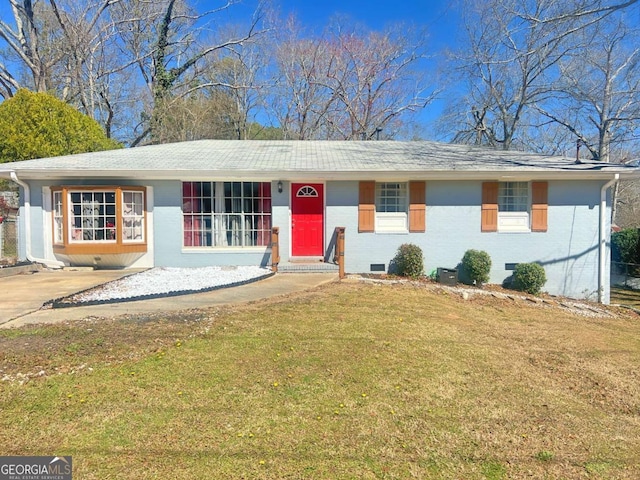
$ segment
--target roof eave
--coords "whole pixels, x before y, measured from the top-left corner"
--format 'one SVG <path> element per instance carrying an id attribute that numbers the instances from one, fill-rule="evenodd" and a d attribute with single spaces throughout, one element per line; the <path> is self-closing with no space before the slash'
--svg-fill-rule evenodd
<path id="1" fill-rule="evenodd" d="M 80 178 L 97 178 L 123 180 L 201 180 L 205 178 L 220 180 L 230 180 L 260 181 L 269 180 L 296 181 L 302 179 L 309 181 L 313 180 L 324 181 L 354 181 L 365 180 L 404 181 L 408 179 L 423 180 L 495 180 L 499 181 L 516 180 L 522 181 L 531 180 L 589 180 L 608 179 L 617 173 L 623 179 L 640 178 L 640 169 L 622 169 L 613 167 L 599 170 L 574 169 L 566 170 L 533 169 L 529 170 L 448 170 L 431 171 L 423 170 L 373 170 L 325 171 L 298 169 L 294 170 L 149 170 L 95 170 L 85 169 L 63 170 L 15 169 L 17 176 L 24 180 L 60 180 Z M 0 171 L 0 178 L 10 178 L 11 171 Z"/>

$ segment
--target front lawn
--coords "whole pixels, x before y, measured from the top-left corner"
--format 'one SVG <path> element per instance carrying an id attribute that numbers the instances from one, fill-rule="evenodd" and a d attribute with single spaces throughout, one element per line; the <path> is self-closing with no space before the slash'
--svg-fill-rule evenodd
<path id="1" fill-rule="evenodd" d="M 576 316 L 550 305 L 483 296 L 464 300 L 458 295 L 414 285 L 384 285 L 343 282 L 325 286 L 315 291 L 239 307 L 186 312 L 182 314 L 93 319 L 62 325 L 0 331 L 0 455 L 73 455 L 74 479 L 430 479 L 636 479 L 640 466 L 640 317 L 630 311 L 617 311 L 610 317 Z"/>

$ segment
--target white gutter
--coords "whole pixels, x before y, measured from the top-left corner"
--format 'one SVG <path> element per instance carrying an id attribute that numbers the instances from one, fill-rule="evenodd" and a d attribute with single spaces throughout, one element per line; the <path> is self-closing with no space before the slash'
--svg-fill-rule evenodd
<path id="1" fill-rule="evenodd" d="M 604 303 L 605 280 L 606 260 L 607 260 L 606 253 L 606 204 L 607 190 L 619 181 L 619 174 L 615 174 L 613 178 L 601 187 L 600 196 L 600 203 L 599 218 L 600 222 L 599 231 L 599 262 L 598 285 L 598 303 Z"/>
<path id="2" fill-rule="evenodd" d="M 41 263 L 50 268 L 61 268 L 66 265 L 62 262 L 56 260 L 36 258 L 31 253 L 31 211 L 30 198 L 31 194 L 29 185 L 18 178 L 15 171 L 11 171 L 10 174 L 12 180 L 23 188 L 24 194 L 24 209 L 25 241 L 26 259 L 32 262 Z"/>

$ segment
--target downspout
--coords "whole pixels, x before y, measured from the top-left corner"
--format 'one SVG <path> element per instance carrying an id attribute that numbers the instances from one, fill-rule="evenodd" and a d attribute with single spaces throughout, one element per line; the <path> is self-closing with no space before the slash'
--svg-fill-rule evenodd
<path id="1" fill-rule="evenodd" d="M 31 221 L 30 188 L 27 183 L 19 179 L 14 171 L 10 171 L 10 175 L 12 180 L 23 188 L 24 194 L 24 208 L 25 240 L 25 244 L 26 258 L 31 262 L 39 263 L 43 264 L 49 268 L 61 268 L 65 266 L 65 264 L 57 260 L 43 259 L 34 257 L 31 253 Z"/>
<path id="2" fill-rule="evenodd" d="M 600 222 L 599 231 L 599 261 L 598 284 L 598 303 L 604 303 L 605 280 L 606 258 L 606 206 L 607 190 L 619 181 L 619 174 L 615 174 L 613 178 L 601 187 L 600 196 L 600 203 L 599 218 Z"/>

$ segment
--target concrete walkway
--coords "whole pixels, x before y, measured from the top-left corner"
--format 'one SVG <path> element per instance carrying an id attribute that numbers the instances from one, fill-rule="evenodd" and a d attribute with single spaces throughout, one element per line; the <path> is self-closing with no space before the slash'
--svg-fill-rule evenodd
<path id="1" fill-rule="evenodd" d="M 137 314 L 164 311 L 173 311 L 238 303 L 244 303 L 306 290 L 339 279 L 336 273 L 282 273 L 247 285 L 216 290 L 209 292 L 138 301 L 92 306 L 51 309 L 40 309 L 46 302 L 73 294 L 137 272 L 132 270 L 103 270 L 87 271 L 43 270 L 37 272 L 0 278 L 0 328 L 11 328 L 30 324 L 51 323 L 94 317 L 115 316 L 125 314 Z"/>

